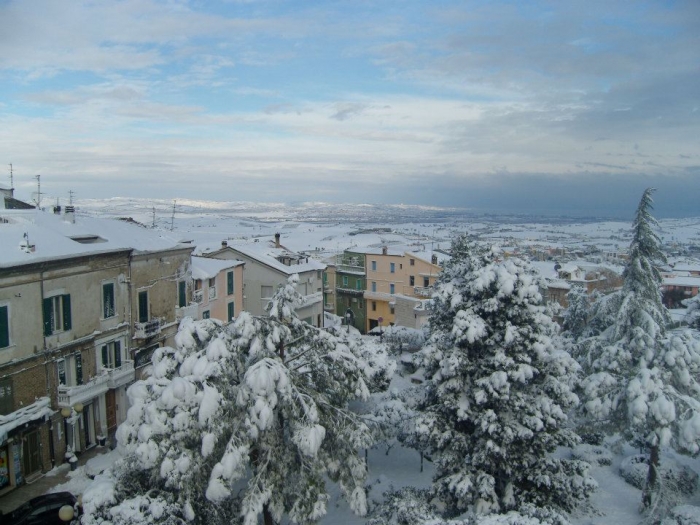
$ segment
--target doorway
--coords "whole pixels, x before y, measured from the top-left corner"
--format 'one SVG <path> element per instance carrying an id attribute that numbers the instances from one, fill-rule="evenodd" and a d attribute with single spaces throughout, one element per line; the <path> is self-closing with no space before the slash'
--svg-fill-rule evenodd
<path id="1" fill-rule="evenodd" d="M 26 478 L 41 470 L 40 436 L 38 429 L 26 435 L 23 440 L 23 458 L 24 476 Z"/>

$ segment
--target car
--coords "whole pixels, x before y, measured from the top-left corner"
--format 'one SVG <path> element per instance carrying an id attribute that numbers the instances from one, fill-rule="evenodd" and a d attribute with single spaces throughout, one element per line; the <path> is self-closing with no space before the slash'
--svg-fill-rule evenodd
<path id="1" fill-rule="evenodd" d="M 71 518 L 66 521 L 62 520 L 59 514 L 60 509 L 65 506 L 70 506 L 73 510 L 73 516 L 76 517 L 79 513 L 78 500 L 74 495 L 69 492 L 56 492 L 42 495 L 32 499 L 17 508 L 8 514 L 0 514 L 0 525 L 64 525 L 70 522 Z"/>

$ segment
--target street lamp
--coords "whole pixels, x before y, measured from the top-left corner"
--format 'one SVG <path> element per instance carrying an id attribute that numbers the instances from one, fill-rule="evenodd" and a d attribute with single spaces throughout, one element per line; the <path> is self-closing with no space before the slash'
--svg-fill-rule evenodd
<path id="1" fill-rule="evenodd" d="M 350 308 L 348 308 L 345 313 L 345 318 L 347 326 L 347 331 L 349 335 L 350 330 L 350 326 L 353 321 L 354 317 L 354 314 Z"/>

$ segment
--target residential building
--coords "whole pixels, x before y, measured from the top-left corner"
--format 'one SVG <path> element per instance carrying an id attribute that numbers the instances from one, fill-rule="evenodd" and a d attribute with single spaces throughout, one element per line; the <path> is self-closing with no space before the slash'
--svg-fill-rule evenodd
<path id="1" fill-rule="evenodd" d="M 335 268 L 335 314 L 342 318 L 344 323 L 349 323 L 363 333 L 366 329 L 366 312 L 364 296 L 366 288 L 365 255 L 357 252 L 347 251 L 337 257 Z"/>
<path id="2" fill-rule="evenodd" d="M 299 274 L 297 289 L 303 297 L 302 305 L 295 310 L 299 318 L 316 327 L 323 327 L 323 275 L 326 265 L 302 253 L 297 253 L 284 247 L 280 242 L 280 234 L 275 234 L 275 241 L 230 245 L 222 243 L 221 249 L 203 255 L 216 259 L 237 260 L 245 263 L 243 287 L 243 304 L 242 309 L 254 315 L 266 315 L 266 307 L 278 287 L 284 285 L 291 275 Z"/>
<path id="3" fill-rule="evenodd" d="M 175 311 L 177 292 L 176 280 L 189 274 L 189 254 L 193 248 L 180 246 L 149 231 L 119 221 L 99 219 L 75 220 L 75 210 L 69 206 L 64 213 L 9 209 L 0 210 L 0 245 L 7 248 L 0 251 L 0 462 L 8 466 L 7 471 L 0 470 L 0 493 L 37 476 L 63 461 L 68 448 L 77 452 L 106 441 L 127 414 L 126 388 L 137 376 L 135 360 L 143 346 L 170 343 L 176 328 Z M 146 321 L 158 319 L 157 328 L 142 326 L 137 306 L 148 309 Z M 147 291 L 142 305 L 134 306 L 142 291 Z"/>
<path id="4" fill-rule="evenodd" d="M 197 310 L 193 316 L 197 319 L 213 318 L 224 322 L 228 322 L 234 319 L 242 308 L 243 302 L 243 279 L 245 262 L 234 260 L 224 260 L 195 256 L 192 260 L 193 304 L 197 304 Z"/>

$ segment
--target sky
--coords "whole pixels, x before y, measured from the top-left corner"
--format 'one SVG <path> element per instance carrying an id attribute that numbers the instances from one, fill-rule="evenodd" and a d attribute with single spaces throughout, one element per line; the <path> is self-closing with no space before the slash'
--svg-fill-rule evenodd
<path id="1" fill-rule="evenodd" d="M 521 213 L 630 216 L 645 187 L 656 187 L 657 216 L 700 216 L 700 3 L 696 1 L 595 0 L 527 1 L 428 0 L 334 1 L 234 0 L 0 1 L 0 163 L 0 185 L 8 186 L 11 162 L 17 197 L 30 197 L 39 174 L 46 195 L 66 199 L 71 189 L 78 198 L 130 197 L 275 202 L 313 201 L 424 204 Z"/>

